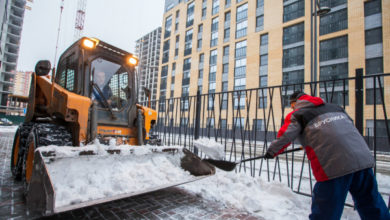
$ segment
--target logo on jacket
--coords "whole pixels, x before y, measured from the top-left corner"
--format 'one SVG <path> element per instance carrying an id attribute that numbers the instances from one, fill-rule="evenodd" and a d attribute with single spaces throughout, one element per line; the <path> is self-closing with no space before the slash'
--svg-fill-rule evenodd
<path id="1" fill-rule="evenodd" d="M 335 116 L 324 119 L 318 122 L 314 123 L 314 127 L 317 128 L 321 126 L 334 121 L 339 120 L 345 119 L 346 117 L 342 115 L 338 115 L 340 116 Z"/>

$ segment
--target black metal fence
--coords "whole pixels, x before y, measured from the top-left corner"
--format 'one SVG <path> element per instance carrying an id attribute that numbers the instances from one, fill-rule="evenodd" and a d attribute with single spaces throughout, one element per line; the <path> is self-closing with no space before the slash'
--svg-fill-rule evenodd
<path id="1" fill-rule="evenodd" d="M 272 140 L 274 140 L 279 129 L 282 125 L 284 117 L 291 111 L 288 100 L 289 95 L 295 91 L 300 90 L 312 95 L 321 97 L 327 102 L 336 103 L 343 107 L 355 122 L 357 128 L 363 135 L 377 160 L 378 155 L 388 155 L 390 151 L 390 137 L 388 115 L 387 109 L 390 105 L 390 92 L 389 88 L 390 74 L 369 75 L 363 76 L 362 69 L 357 69 L 355 77 L 339 79 L 329 79 L 316 82 L 265 87 L 261 88 L 205 94 L 155 101 L 152 105 L 157 107 L 158 115 L 158 122 L 152 132 L 160 137 L 165 145 L 180 145 L 196 151 L 193 147 L 193 140 L 199 138 L 211 138 L 224 146 L 226 154 L 226 160 L 235 161 L 250 158 L 264 154 Z M 284 182 L 296 192 L 302 194 L 311 195 L 313 178 L 310 169 L 310 164 L 306 159 L 304 152 L 281 155 L 276 160 L 256 160 L 240 164 L 236 171 L 249 172 L 252 176 L 265 175 L 268 180 L 277 179 Z M 292 148 L 298 147 L 300 143 L 293 143 Z M 375 171 L 382 168 L 376 166 Z M 384 168 L 384 172 L 390 172 Z M 307 183 L 303 187 L 303 181 Z M 200 151 L 200 156 L 204 156 Z"/>

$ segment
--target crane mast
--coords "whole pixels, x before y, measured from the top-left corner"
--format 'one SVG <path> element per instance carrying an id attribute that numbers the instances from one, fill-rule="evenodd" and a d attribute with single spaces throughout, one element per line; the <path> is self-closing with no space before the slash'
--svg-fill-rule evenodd
<path id="1" fill-rule="evenodd" d="M 77 7 L 75 23 L 74 41 L 77 41 L 81 36 L 83 32 L 84 28 L 85 15 L 86 7 L 87 0 L 78 0 Z"/>

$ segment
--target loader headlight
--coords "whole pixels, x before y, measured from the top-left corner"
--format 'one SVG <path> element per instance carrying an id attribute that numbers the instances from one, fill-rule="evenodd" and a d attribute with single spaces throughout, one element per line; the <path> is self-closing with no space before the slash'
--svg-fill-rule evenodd
<path id="1" fill-rule="evenodd" d="M 82 43 L 83 47 L 89 49 L 93 49 L 97 46 L 98 42 L 98 40 L 96 39 L 89 38 L 85 38 Z"/>
<path id="2" fill-rule="evenodd" d="M 132 56 L 129 58 L 128 59 L 129 64 L 136 66 L 138 63 L 138 59 L 136 57 Z"/>

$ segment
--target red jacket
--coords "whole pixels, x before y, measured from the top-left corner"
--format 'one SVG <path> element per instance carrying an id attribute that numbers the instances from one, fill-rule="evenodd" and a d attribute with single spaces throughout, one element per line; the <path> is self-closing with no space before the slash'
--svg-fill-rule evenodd
<path id="1" fill-rule="evenodd" d="M 324 181 L 335 178 L 374 166 L 374 159 L 365 141 L 356 128 L 350 118 L 340 106 L 326 103 L 320 98 L 307 95 L 300 96 L 295 105 L 295 110 L 286 116 L 284 123 L 277 135 L 277 139 L 272 142 L 267 152 L 274 156 L 276 156 L 282 152 L 289 146 L 289 144 L 297 138 L 305 149 L 309 160 L 310 160 L 313 173 L 317 181 Z"/>

